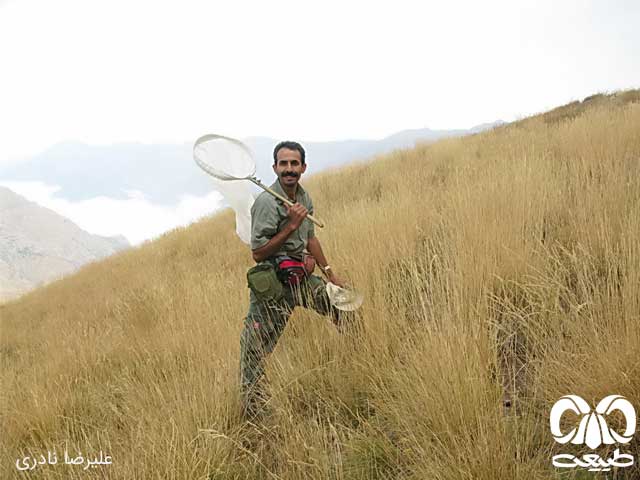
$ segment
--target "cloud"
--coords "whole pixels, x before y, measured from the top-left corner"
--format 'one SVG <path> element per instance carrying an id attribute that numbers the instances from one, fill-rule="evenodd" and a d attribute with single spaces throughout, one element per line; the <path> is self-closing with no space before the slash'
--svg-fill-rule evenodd
<path id="1" fill-rule="evenodd" d="M 171 206 L 154 205 L 145 196 L 143 192 L 136 190 L 126 191 L 128 199 L 122 200 L 101 196 L 78 202 L 73 202 L 55 195 L 62 188 L 37 181 L 13 181 L 7 180 L 0 183 L 20 195 L 69 219 L 90 233 L 105 236 L 124 235 L 133 246 L 147 240 L 152 239 L 174 228 L 186 226 L 223 207 L 222 195 L 214 191 L 204 196 L 182 195 L 177 205 Z"/>

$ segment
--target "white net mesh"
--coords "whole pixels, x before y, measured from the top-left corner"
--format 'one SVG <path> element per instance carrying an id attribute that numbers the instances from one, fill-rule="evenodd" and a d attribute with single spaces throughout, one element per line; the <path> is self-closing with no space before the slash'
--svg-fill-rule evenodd
<path id="1" fill-rule="evenodd" d="M 251 208 L 254 201 L 254 197 L 251 191 L 249 182 L 245 181 L 222 181 L 212 177 L 215 189 L 222 194 L 227 204 L 234 210 L 236 217 L 236 232 L 238 236 L 245 244 L 250 245 L 251 233 Z"/>
<path id="2" fill-rule="evenodd" d="M 250 244 L 251 216 L 251 209 L 254 199 L 250 189 L 250 182 L 240 180 L 255 175 L 255 164 L 250 149 L 237 140 L 217 135 L 206 135 L 195 141 L 193 155 L 196 162 L 203 170 L 213 176 L 213 180 L 216 190 L 222 194 L 226 202 L 236 212 L 236 233 L 244 243 Z"/>

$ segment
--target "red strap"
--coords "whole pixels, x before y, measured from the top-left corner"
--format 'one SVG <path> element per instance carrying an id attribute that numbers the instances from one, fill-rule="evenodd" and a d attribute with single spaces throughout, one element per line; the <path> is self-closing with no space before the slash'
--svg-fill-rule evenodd
<path id="1" fill-rule="evenodd" d="M 297 267 L 304 269 L 305 267 L 304 263 L 302 262 L 297 261 L 293 260 L 282 260 L 284 261 L 280 262 L 279 267 L 282 269 L 288 268 Z"/>

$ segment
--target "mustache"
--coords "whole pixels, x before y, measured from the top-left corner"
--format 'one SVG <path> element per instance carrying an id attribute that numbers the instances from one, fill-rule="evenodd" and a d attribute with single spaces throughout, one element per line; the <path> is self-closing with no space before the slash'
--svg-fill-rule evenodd
<path id="1" fill-rule="evenodd" d="M 289 177 L 298 178 L 299 176 L 299 175 L 293 172 L 286 172 L 281 175 L 284 177 Z"/>

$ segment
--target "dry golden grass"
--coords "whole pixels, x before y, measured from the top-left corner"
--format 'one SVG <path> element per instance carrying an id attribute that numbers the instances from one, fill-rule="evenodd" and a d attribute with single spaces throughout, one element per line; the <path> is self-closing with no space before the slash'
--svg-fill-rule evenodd
<path id="1" fill-rule="evenodd" d="M 297 309 L 268 364 L 272 414 L 260 427 L 240 423 L 238 385 L 239 336 L 248 304 L 245 272 L 252 262 L 247 248 L 235 236 L 232 215 L 228 211 L 81 270 L 76 274 L 0 307 L 2 335 L 2 478 L 23 478 L 15 466 L 15 459 L 50 451 L 111 454 L 114 465 L 87 470 L 68 465 L 42 466 L 28 478 L 201 479 L 538 479 L 555 477 L 550 457 L 559 451 L 548 430 L 549 407 L 563 394 L 574 393 L 592 403 L 611 393 L 625 395 L 640 411 L 640 91 L 596 97 L 472 137 L 442 141 L 317 176 L 304 182 L 328 227 L 318 233 L 332 266 L 367 294 L 361 313 L 367 327 L 362 338 L 340 337 L 326 318 Z M 514 392 L 516 414 L 502 414 L 503 385 Z M 640 478 L 639 470 L 626 469 L 626 478 Z M 638 438 L 624 449 L 638 453 Z"/>

